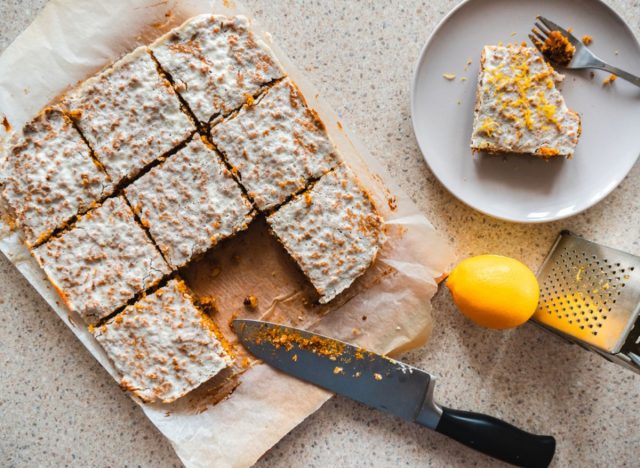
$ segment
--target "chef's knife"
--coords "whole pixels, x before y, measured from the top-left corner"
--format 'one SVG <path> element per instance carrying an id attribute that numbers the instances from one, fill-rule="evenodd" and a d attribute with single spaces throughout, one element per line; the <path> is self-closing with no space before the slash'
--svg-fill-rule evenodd
<path id="1" fill-rule="evenodd" d="M 256 320 L 235 320 L 232 324 L 241 342 L 253 355 L 279 370 L 308 382 L 437 431 L 490 456 L 515 465 L 529 467 L 548 467 L 555 451 L 555 441 L 554 437 L 531 434 L 493 417 L 481 414 L 441 407 L 433 400 L 434 377 L 426 372 L 395 360 L 362 349 L 356 346 L 301 330 Z"/>

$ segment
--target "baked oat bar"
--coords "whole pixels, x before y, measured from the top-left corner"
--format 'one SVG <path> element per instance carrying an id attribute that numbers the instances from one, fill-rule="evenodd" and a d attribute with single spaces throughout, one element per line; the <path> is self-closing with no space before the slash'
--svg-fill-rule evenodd
<path id="1" fill-rule="evenodd" d="M 308 107 L 300 91 L 290 80 L 286 79 L 272 86 L 258 102 L 244 107 L 236 116 L 213 127 L 211 131 L 211 139 L 235 169 L 241 183 L 260 210 L 269 210 L 284 202 L 288 197 L 306 187 L 310 179 L 318 178 L 338 163 L 338 157 L 334 147 L 327 134 L 324 126 L 314 111 Z"/>
<path id="2" fill-rule="evenodd" d="M 471 144 L 471 149 L 493 153 L 516 153 L 529 154 L 544 158 L 559 156 L 572 157 L 581 131 L 580 118 L 578 114 L 568 109 L 562 96 L 556 87 L 556 83 L 562 80 L 563 76 L 555 72 L 535 49 L 521 45 L 509 45 L 505 46 L 484 46 L 481 58 L 481 69 L 478 83 Z"/>
<path id="3" fill-rule="evenodd" d="M 355 177 L 343 164 L 322 177 L 307 191 L 296 196 L 289 202 L 267 217 L 271 229 L 311 282 L 320 296 L 319 303 L 327 303 L 352 284 L 354 280 L 365 272 L 374 261 L 380 247 L 384 242 L 383 221 L 369 195 L 364 191 Z"/>
<path id="4" fill-rule="evenodd" d="M 163 69 L 170 75 L 177 89 L 198 120 L 205 124 L 214 116 L 227 113 L 240 107 L 250 95 L 255 94 L 262 86 L 285 75 L 283 70 L 269 49 L 249 28 L 249 21 L 243 16 L 228 17 L 215 15 L 200 15 L 189 20 L 179 27 L 171 31 L 152 44 L 150 48 Z"/>
<path id="5" fill-rule="evenodd" d="M 93 329 L 94 335 L 104 349 L 120 375 L 122 388 L 132 392 L 146 402 L 160 401 L 169 403 L 186 394 L 214 376 L 229 365 L 230 361 L 216 334 L 215 326 L 209 317 L 195 306 L 191 293 L 182 281 L 173 279 L 168 284 L 130 306 L 101 326 Z"/>
<path id="6" fill-rule="evenodd" d="M 124 179 L 130 179 L 136 176 L 140 170 L 188 138 L 195 129 L 194 124 L 180 108 L 180 102 L 172 87 L 160 74 L 146 48 L 140 47 L 122 58 L 95 76 L 83 82 L 64 99 L 65 105 L 94 151 L 97 159 L 103 164 L 114 183 L 118 184 Z"/>
<path id="7" fill-rule="evenodd" d="M 70 309 L 77 312 L 89 323 L 95 323 L 124 305 L 137 294 L 156 284 L 161 278 L 170 272 L 169 267 L 134 218 L 133 212 L 122 196 L 108 199 L 99 207 L 82 216 L 70 229 L 51 239 L 32 251 L 34 256 L 44 270 L 50 281 Z"/>
<path id="8" fill-rule="evenodd" d="M 171 266 L 177 269 L 221 240 L 247 227 L 253 216 L 251 204 L 215 152 L 196 136 L 188 145 L 127 187 L 126 196 Z"/>
<path id="9" fill-rule="evenodd" d="M 88 148 L 71 122 L 58 108 L 46 108 L 13 137 L 9 148 L 0 168 L 2 188 L 2 195 L 18 227 L 22 229 L 27 245 L 32 246 L 46 240 L 54 230 L 63 226 L 76 215 L 89 209 L 92 204 L 108 195 L 112 189 L 112 185 L 105 174 L 92 159 Z"/>

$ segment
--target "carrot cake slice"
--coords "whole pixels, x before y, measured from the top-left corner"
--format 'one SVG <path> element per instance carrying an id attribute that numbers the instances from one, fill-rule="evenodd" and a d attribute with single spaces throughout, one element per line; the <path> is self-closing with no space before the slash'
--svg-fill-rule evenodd
<path id="1" fill-rule="evenodd" d="M 47 239 L 55 229 L 63 226 L 76 215 L 89 209 L 92 204 L 108 195 L 112 189 L 112 185 L 105 174 L 92 159 L 88 148 L 68 118 L 58 108 L 46 108 L 12 138 L 10 147 L 0 167 L 2 195 L 18 227 L 22 229 L 27 245 L 33 246 Z"/>
<path id="2" fill-rule="evenodd" d="M 193 297 L 182 280 L 172 279 L 168 284 L 130 306 L 101 326 L 93 329 L 94 335 L 105 350 L 120 376 L 122 388 L 132 392 L 145 402 L 159 401 L 169 403 L 181 397 L 216 375 L 230 364 L 230 360 L 217 336 L 215 326 L 210 318 L 195 306 Z"/>
<path id="3" fill-rule="evenodd" d="M 152 58 L 144 47 L 140 47 L 122 58 L 95 76 L 80 84 L 64 101 L 68 109 L 99 160 L 115 183 L 135 177 L 140 170 L 188 138 L 195 130 L 194 124 L 180 108 L 180 102 L 171 85 L 160 75 Z"/>
<path id="4" fill-rule="evenodd" d="M 580 115 L 568 109 L 562 96 L 555 85 L 565 77 L 555 72 L 535 49 L 521 45 L 508 45 L 506 46 L 485 46 L 482 52 L 480 73 L 477 92 L 471 145 L 471 149 L 493 153 L 516 153 L 529 154 L 544 158 L 559 156 L 572 157 L 581 131 Z"/>
<path id="5" fill-rule="evenodd" d="M 351 172 L 344 165 L 340 165 L 317 181 L 309 190 L 297 196 L 266 218 L 274 233 L 314 286 L 320 296 L 319 303 L 326 303 L 350 286 L 353 281 L 365 272 L 374 261 L 380 247 L 384 242 L 383 221 L 370 197 Z"/>
<path id="6" fill-rule="evenodd" d="M 247 227 L 253 216 L 252 207 L 240 188 L 213 149 L 209 148 L 199 137 L 195 137 L 188 145 L 159 165 L 155 167 L 126 188 L 126 195 L 145 226 L 171 266 L 177 269 L 221 240 Z"/>
<path id="7" fill-rule="evenodd" d="M 82 216 L 70 229 L 51 239 L 32 251 L 34 256 L 61 297 L 70 309 L 77 312 L 89 323 L 94 323 L 123 306 L 137 294 L 156 284 L 161 278 L 170 272 L 169 267 L 135 220 L 133 213 L 123 197 L 119 196 L 107 200 L 99 207 Z"/>
<path id="8" fill-rule="evenodd" d="M 249 96 L 253 95 L 263 86 L 274 80 L 284 76 L 284 72 L 274 56 L 265 43 L 255 36 L 250 29 L 248 19 L 242 16 L 228 17 L 216 15 L 200 15 L 189 20 L 157 40 L 150 47 L 163 70 L 167 72 L 179 92 L 199 121 L 206 123 L 214 116 L 227 113 L 240 107 Z"/>
<path id="9" fill-rule="evenodd" d="M 307 106 L 302 94 L 290 80 L 286 79 L 271 87 L 258 102 L 245 106 L 236 116 L 213 127 L 211 133 L 212 140 L 236 171 L 240 182 L 260 210 L 268 210 L 281 204 L 291 195 L 307 186 L 310 179 L 318 178 L 338 163 L 338 157 L 323 124 L 315 112 Z"/>

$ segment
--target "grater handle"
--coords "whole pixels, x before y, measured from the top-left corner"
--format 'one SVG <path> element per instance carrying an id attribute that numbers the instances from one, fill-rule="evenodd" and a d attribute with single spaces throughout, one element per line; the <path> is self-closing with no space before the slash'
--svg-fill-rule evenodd
<path id="1" fill-rule="evenodd" d="M 482 414 L 443 407 L 443 413 L 435 430 L 469 447 L 495 458 L 517 466 L 530 467 L 535 468 L 548 466 L 554 455 L 556 442 L 552 436 L 546 436 L 531 434 L 494 417 Z"/>

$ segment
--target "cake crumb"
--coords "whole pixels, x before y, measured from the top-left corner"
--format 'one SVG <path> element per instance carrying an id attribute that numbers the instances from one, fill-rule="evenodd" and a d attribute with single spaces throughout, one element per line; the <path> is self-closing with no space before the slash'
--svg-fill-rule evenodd
<path id="1" fill-rule="evenodd" d="M 452 73 L 444 73 L 442 76 L 446 79 L 450 81 L 454 80 L 456 77 L 456 75 Z"/>
<path id="2" fill-rule="evenodd" d="M 574 56 L 575 48 L 561 32 L 557 31 L 551 31 L 542 45 L 541 50 L 542 54 L 550 61 L 561 65 L 568 65 Z"/>
<path id="3" fill-rule="evenodd" d="M 610 74 L 608 77 L 603 80 L 603 83 L 602 81 L 603 86 L 609 86 L 613 84 L 613 83 L 617 78 L 617 76 L 613 74 Z"/>
<path id="4" fill-rule="evenodd" d="M 584 35 L 582 38 L 582 42 L 587 46 L 592 44 L 593 40 L 592 36 L 588 35 Z"/>
<path id="5" fill-rule="evenodd" d="M 343 374 L 344 372 L 342 367 L 340 367 L 336 366 L 333 371 L 334 374 Z"/>
<path id="6" fill-rule="evenodd" d="M 4 128 L 7 133 L 11 131 L 12 128 L 11 125 L 6 116 L 4 116 L 2 120 L 2 124 Z"/>
<path id="7" fill-rule="evenodd" d="M 374 376 L 375 380 L 379 381 L 382 380 L 382 375 L 378 373 L 374 373 Z"/>
<path id="8" fill-rule="evenodd" d="M 256 296 L 254 295 L 249 295 L 244 298 L 243 303 L 246 307 L 253 309 L 255 309 L 256 308 L 258 304 L 258 300 Z"/>

